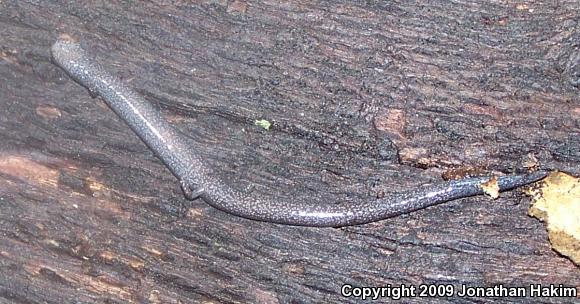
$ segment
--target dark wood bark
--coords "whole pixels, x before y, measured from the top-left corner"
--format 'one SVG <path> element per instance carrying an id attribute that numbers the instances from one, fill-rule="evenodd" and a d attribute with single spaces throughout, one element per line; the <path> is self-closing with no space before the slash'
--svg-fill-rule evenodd
<path id="1" fill-rule="evenodd" d="M 370 198 L 440 180 L 441 175 L 455 169 L 510 173 L 521 169 L 534 156 L 542 167 L 580 174 L 580 2 L 575 0 L 514 2 L 496 1 L 400 1 L 266 2 L 221 0 L 198 2 L 114 2 L 0 1 L 0 300 L 13 303 L 216 303 L 299 303 L 358 302 L 340 295 L 341 285 L 376 286 L 407 284 L 466 284 L 473 286 L 548 284 L 580 285 L 579 268 L 550 250 L 543 224 L 526 215 L 527 201 L 519 191 L 506 193 L 497 201 L 482 197 L 461 200 L 372 224 L 336 229 L 298 228 L 246 220 L 217 211 L 201 201 L 185 201 L 174 178 L 129 129 L 105 106 L 50 62 L 49 47 L 62 32 L 79 39 L 102 64 L 121 77 L 153 103 L 196 144 L 211 164 L 237 188 L 302 199 L 324 191 L 330 201 L 358 196 Z M 528 301 L 524 299 L 471 299 L 446 299 L 462 302 Z M 255 119 L 267 119 L 274 124 L 268 132 L 254 125 Z M 574 299 L 543 298 L 547 302 L 570 302 Z"/>

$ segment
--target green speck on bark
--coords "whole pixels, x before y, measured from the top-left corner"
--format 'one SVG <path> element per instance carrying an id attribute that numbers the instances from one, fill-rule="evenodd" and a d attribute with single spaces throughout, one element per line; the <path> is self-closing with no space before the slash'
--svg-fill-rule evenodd
<path id="1" fill-rule="evenodd" d="M 263 119 L 259 119 L 261 120 L 255 120 L 254 124 L 268 131 L 271 126 L 271 122 L 268 122 L 270 121 Z"/>

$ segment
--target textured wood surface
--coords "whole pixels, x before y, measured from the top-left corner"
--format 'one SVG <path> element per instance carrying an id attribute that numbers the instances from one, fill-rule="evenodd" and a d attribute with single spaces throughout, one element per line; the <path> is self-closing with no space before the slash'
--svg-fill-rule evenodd
<path id="1" fill-rule="evenodd" d="M 332 1 L 209 1 L 116 2 L 0 1 L 0 301 L 8 303 L 300 303 L 359 302 L 357 298 L 340 298 L 341 285 L 376 286 L 407 284 L 466 284 L 473 286 L 548 284 L 580 285 L 580 269 L 550 250 L 543 224 L 526 215 L 527 201 L 519 191 L 505 193 L 496 202 L 484 197 L 464 199 L 373 224 L 336 229 L 300 228 L 249 221 L 220 212 L 199 201 L 185 201 L 174 178 L 142 143 L 99 99 L 95 99 L 50 62 L 49 48 L 59 34 L 66 33 L 80 40 L 101 63 L 156 105 L 199 148 L 211 164 L 237 188 L 303 200 L 323 191 L 330 200 L 358 196 L 370 198 L 436 181 L 457 171 L 514 173 L 536 158 L 541 167 L 580 174 L 580 1 Z M 470 299 L 444 299 L 457 302 L 507 302 L 527 299 Z M 268 119 L 274 125 L 267 131 L 254 125 L 255 119 Z M 543 298 L 544 302 L 570 302 L 574 299 Z"/>

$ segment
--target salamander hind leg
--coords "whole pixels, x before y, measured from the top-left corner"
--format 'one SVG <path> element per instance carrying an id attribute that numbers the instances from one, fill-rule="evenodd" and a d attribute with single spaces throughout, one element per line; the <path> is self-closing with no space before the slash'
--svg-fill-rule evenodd
<path id="1" fill-rule="evenodd" d="M 194 184 L 189 181 L 181 179 L 180 181 L 180 185 L 185 197 L 190 200 L 194 200 L 201 196 L 204 192 L 204 189 L 199 186 Z"/>

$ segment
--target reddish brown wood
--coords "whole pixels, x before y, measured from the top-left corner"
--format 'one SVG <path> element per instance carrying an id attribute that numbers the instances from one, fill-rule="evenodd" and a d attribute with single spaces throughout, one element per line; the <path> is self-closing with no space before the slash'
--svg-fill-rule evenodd
<path id="1" fill-rule="evenodd" d="M 1 1 L 0 13 L 0 300 L 12 303 L 198 303 L 299 303 L 358 302 L 339 296 L 342 284 L 381 286 L 388 284 L 466 284 L 473 286 L 548 284 L 580 285 L 579 269 L 550 249 L 543 225 L 526 215 L 527 201 L 518 191 L 506 193 L 496 202 L 484 197 L 462 200 L 373 224 L 337 229 L 296 228 L 244 220 L 218 211 L 199 201 L 185 201 L 174 178 L 138 139 L 100 100 L 94 98 L 50 62 L 49 47 L 62 32 L 78 38 L 106 67 L 128 81 L 198 145 L 210 163 L 236 187 L 302 199 L 324 191 L 331 200 L 353 196 L 372 197 L 440 180 L 441 174 L 451 170 L 470 172 L 511 172 L 521 169 L 532 154 L 542 167 L 580 174 L 579 1 L 479 2 L 318 2 L 304 1 L 261 2 L 237 1 L 173 2 L 168 1 L 63 3 L 56 1 Z M 274 124 L 269 131 L 254 126 L 255 119 L 267 119 Z M 498 299 L 453 299 L 457 301 L 494 302 Z M 544 298 L 545 302 L 569 302 L 573 299 Z"/>

